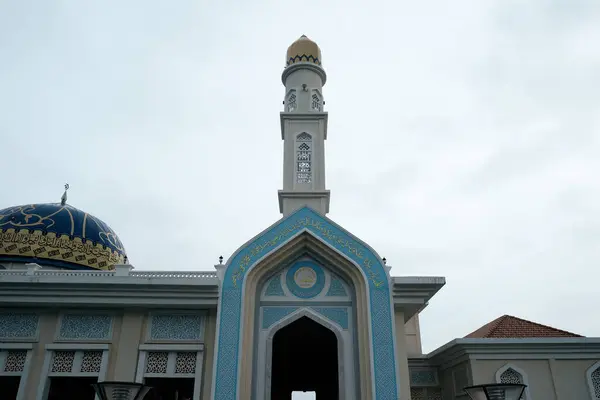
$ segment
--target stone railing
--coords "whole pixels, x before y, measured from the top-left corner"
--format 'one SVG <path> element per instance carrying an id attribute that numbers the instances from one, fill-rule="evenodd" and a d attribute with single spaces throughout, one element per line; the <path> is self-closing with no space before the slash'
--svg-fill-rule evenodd
<path id="1" fill-rule="evenodd" d="M 216 272 L 204 271 L 193 272 L 185 271 L 174 271 L 170 272 L 158 271 L 130 271 L 129 276 L 140 278 L 154 279 L 173 278 L 184 278 L 198 279 L 215 278 L 217 277 Z"/>
<path id="2" fill-rule="evenodd" d="M 68 277 L 96 278 L 103 277 L 128 277 L 142 279 L 217 279 L 217 272 L 207 271 L 132 271 L 133 267 L 129 265 L 117 265 L 114 270 L 109 271 L 83 270 L 64 270 L 44 269 L 36 264 L 25 264 L 22 269 L 16 269 L 0 270 L 0 279 L 4 276 L 44 277 L 59 277 L 63 278 Z"/>

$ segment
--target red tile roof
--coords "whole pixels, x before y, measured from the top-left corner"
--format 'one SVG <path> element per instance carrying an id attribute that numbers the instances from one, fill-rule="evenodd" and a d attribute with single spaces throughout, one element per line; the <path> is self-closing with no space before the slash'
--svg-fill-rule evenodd
<path id="1" fill-rule="evenodd" d="M 583 337 L 583 336 L 533 322 L 508 315 L 503 315 L 469 334 L 464 338 L 530 338 L 553 337 Z"/>

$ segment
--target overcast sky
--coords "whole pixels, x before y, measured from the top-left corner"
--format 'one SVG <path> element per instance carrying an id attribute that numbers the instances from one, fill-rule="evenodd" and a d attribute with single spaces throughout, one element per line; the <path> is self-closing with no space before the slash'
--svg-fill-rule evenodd
<path id="1" fill-rule="evenodd" d="M 282 147 L 279 120 L 284 90 L 280 79 L 287 47 L 303 33 L 320 44 L 328 80 L 324 90 L 330 120 L 326 154 L 332 218 L 386 257 L 395 276 L 446 276 L 447 283 L 421 315 L 424 351 L 430 351 L 456 337 L 462 337 L 492 319 L 509 314 L 590 336 L 600 336 L 598 284 L 600 277 L 600 93 L 600 2 L 596 0 L 400 1 L 291 1 L 18 1 L 0 0 L 0 137 L 3 170 L 0 208 L 18 204 L 60 201 L 64 182 L 70 183 L 69 203 L 103 219 L 119 234 L 137 270 L 212 270 L 219 256 L 229 257 L 239 246 L 278 219 L 277 191 L 282 185 Z"/>

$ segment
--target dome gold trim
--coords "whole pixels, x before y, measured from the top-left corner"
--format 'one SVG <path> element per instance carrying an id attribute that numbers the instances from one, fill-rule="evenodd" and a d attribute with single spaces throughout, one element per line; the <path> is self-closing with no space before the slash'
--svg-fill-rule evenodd
<path id="1" fill-rule="evenodd" d="M 317 44 L 306 36 L 302 35 L 300 38 L 290 45 L 287 51 L 286 66 L 289 66 L 296 63 L 305 62 L 309 62 L 321 66 L 321 50 Z"/>
<path id="2" fill-rule="evenodd" d="M 127 263 L 127 257 L 123 245 L 117 235 L 106 223 L 91 215 L 67 204 L 48 203 L 9 207 L 0 211 L 0 261 L 17 262 L 30 262 L 70 269 L 88 269 L 111 270 L 117 264 Z"/>
<path id="3" fill-rule="evenodd" d="M 123 255 L 101 244 L 90 241 L 84 241 L 78 237 L 70 237 L 66 235 L 58 235 L 52 232 L 45 233 L 38 231 L 8 229 L 0 232 L 0 257 L 5 258 L 14 257 L 14 261 L 24 258 L 30 258 L 44 260 L 73 264 L 100 270 L 112 270 L 116 264 L 124 264 L 126 260 Z"/>

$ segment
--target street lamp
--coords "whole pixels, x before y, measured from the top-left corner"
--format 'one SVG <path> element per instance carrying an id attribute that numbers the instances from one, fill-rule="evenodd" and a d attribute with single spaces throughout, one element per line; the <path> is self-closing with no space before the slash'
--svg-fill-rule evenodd
<path id="1" fill-rule="evenodd" d="M 93 384 L 91 384 L 100 400 L 143 400 L 145 396 L 153 387 L 143 385 L 140 383 L 112 381 L 106 381 Z"/>
<path id="2" fill-rule="evenodd" d="M 495 384 L 491 384 L 477 385 L 464 388 L 464 390 L 472 400 L 520 400 L 526 387 L 524 384 L 500 383 Z"/>

